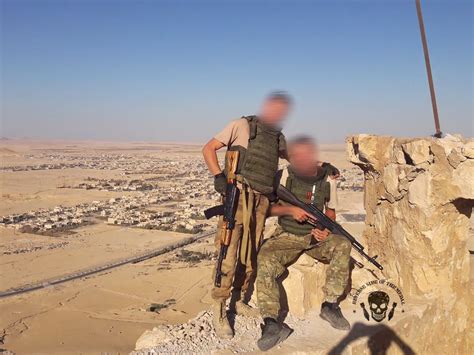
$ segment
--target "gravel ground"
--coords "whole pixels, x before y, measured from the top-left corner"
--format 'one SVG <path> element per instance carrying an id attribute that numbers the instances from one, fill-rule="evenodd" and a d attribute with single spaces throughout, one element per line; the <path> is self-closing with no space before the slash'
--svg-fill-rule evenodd
<path id="1" fill-rule="evenodd" d="M 155 328 L 148 333 L 149 339 L 157 345 L 132 352 L 133 355 L 177 354 L 207 354 L 223 350 L 234 353 L 243 353 L 257 350 L 256 342 L 260 336 L 261 332 L 260 324 L 262 323 L 261 319 L 230 315 L 231 324 L 234 323 L 235 336 L 229 340 L 224 340 L 217 337 L 214 332 L 212 325 L 212 311 L 203 311 L 195 318 L 186 323 L 177 325 L 168 325 Z M 286 323 L 290 325 L 295 322 L 291 319 L 287 319 Z"/>

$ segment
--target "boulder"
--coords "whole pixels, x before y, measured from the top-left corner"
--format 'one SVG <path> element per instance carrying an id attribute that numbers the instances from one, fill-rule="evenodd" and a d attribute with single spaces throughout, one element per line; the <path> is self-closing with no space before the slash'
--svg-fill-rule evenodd
<path id="1" fill-rule="evenodd" d="M 460 150 L 453 149 L 449 155 L 447 157 L 448 161 L 452 167 L 456 169 L 459 164 L 467 159 L 461 152 Z"/>
<path id="2" fill-rule="evenodd" d="M 432 156 L 430 153 L 430 144 L 426 141 L 422 140 L 420 141 L 412 141 L 401 145 L 403 151 L 412 163 L 416 165 L 426 162 L 432 161 Z"/>
<path id="3" fill-rule="evenodd" d="M 470 141 L 471 142 L 467 142 L 462 148 L 462 153 L 465 157 L 470 159 L 474 159 L 474 142 Z"/>
<path id="4" fill-rule="evenodd" d="M 300 317 L 304 316 L 306 312 L 312 309 L 320 307 L 324 296 L 322 290 L 325 280 L 325 273 L 326 265 L 319 263 L 309 256 L 303 254 L 288 270 L 288 277 L 284 278 L 283 285 L 284 291 L 282 303 L 284 306 L 286 302 L 291 314 Z"/>

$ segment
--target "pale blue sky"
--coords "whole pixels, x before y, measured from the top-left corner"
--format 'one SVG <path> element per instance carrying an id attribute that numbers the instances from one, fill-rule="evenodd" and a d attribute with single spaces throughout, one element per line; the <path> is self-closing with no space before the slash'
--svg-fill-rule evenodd
<path id="1" fill-rule="evenodd" d="M 11 137 L 204 142 L 233 118 L 256 112 L 263 97 L 272 89 L 285 89 L 294 96 L 295 105 L 286 127 L 287 135 L 303 132 L 312 133 L 324 142 L 342 142 L 347 134 L 370 133 L 408 136 L 427 135 L 434 133 L 431 107 L 414 0 L 382 1 L 203 1 L 27 0 L 0 0 L 2 7 L 2 80 L 2 104 L 1 135 Z M 443 132 L 473 136 L 473 6 L 470 0 L 422 1 Z"/>

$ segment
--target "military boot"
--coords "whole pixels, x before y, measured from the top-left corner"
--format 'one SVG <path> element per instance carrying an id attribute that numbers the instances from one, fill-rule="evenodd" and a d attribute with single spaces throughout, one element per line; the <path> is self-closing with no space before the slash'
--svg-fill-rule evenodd
<path id="1" fill-rule="evenodd" d="M 226 312 L 226 307 L 224 301 L 214 301 L 212 309 L 213 309 L 213 324 L 216 335 L 220 338 L 225 339 L 231 339 L 233 336 L 233 331 L 229 323 Z"/>
<path id="2" fill-rule="evenodd" d="M 272 318 L 264 318 L 264 324 L 262 328 L 262 334 L 261 338 L 257 342 L 258 348 L 262 351 L 266 351 L 272 348 L 287 338 L 291 334 L 292 330 L 287 326 L 283 324 L 278 323 L 278 321 Z"/>
<path id="3" fill-rule="evenodd" d="M 350 325 L 346 318 L 344 317 L 340 308 L 337 303 L 324 302 L 321 307 L 320 317 L 325 320 L 329 322 L 333 328 L 341 330 L 350 330 Z"/>

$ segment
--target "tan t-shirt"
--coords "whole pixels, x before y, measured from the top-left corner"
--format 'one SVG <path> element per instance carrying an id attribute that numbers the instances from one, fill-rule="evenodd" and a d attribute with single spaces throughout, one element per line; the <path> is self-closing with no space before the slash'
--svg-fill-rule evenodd
<path id="1" fill-rule="evenodd" d="M 239 118 L 230 122 L 223 130 L 214 136 L 214 138 L 228 147 L 235 146 L 240 146 L 246 149 L 248 148 L 248 143 L 250 136 L 250 128 L 247 119 L 243 118 Z M 283 146 L 280 146 L 280 152 L 279 154 L 280 158 L 287 159 L 286 146 L 283 139 Z"/>
<path id="2" fill-rule="evenodd" d="M 215 139 L 229 147 L 232 146 L 241 146 L 247 150 L 250 134 L 250 130 L 249 125 L 247 119 L 241 118 L 232 121 L 220 132 L 214 136 Z"/>

